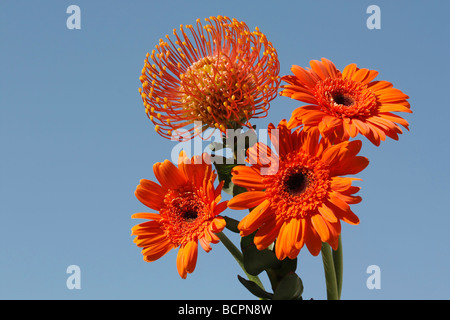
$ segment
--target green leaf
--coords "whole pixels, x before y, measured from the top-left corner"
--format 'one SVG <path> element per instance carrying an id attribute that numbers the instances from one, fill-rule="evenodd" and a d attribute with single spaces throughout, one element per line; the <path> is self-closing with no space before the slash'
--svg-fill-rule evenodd
<path id="1" fill-rule="evenodd" d="M 269 269 L 277 269 L 281 267 L 282 262 L 278 260 L 274 252 L 270 250 L 266 249 L 262 250 L 258 250 L 253 241 L 254 234 L 241 238 L 241 250 L 243 254 L 243 263 L 245 268 L 248 273 L 255 276 L 259 274 L 263 271 Z"/>
<path id="2" fill-rule="evenodd" d="M 236 192 L 239 191 L 239 188 L 246 189 L 241 187 L 234 185 L 231 180 L 232 176 L 231 172 L 232 170 L 237 164 L 233 163 L 231 163 L 235 161 L 231 158 L 226 158 L 218 156 L 215 156 L 217 160 L 221 158 L 222 161 L 216 161 L 215 160 L 214 165 L 217 171 L 219 181 L 224 181 L 223 191 L 229 194 L 234 195 L 235 190 L 236 188 Z"/>
<path id="3" fill-rule="evenodd" d="M 297 258 L 293 259 L 287 258 L 285 258 L 282 262 L 280 270 L 278 270 L 279 277 L 281 278 L 288 274 L 289 273 L 295 272 L 297 267 Z"/>
<path id="4" fill-rule="evenodd" d="M 303 292 L 303 285 L 302 281 L 299 276 L 295 273 L 291 272 L 284 276 L 278 284 L 273 295 L 273 300 L 300 300 Z"/>
<path id="5" fill-rule="evenodd" d="M 238 279 L 249 291 L 250 292 L 257 297 L 261 298 L 262 299 L 272 299 L 273 295 L 269 293 L 264 290 L 254 282 L 249 280 L 247 280 L 242 277 L 238 275 Z"/>
<path id="6" fill-rule="evenodd" d="M 223 216 L 226 222 L 226 228 L 235 233 L 239 233 L 240 232 L 238 228 L 239 221 L 231 218 L 227 216 Z"/>

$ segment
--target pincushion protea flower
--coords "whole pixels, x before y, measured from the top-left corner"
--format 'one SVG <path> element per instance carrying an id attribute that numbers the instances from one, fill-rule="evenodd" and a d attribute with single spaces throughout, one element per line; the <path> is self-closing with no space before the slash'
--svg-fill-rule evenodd
<path id="1" fill-rule="evenodd" d="M 294 75 L 283 76 L 282 80 L 289 84 L 283 85 L 281 95 L 310 104 L 302 106 L 293 111 L 289 124 L 289 128 L 303 126 L 305 130 L 318 129 L 323 136 L 335 141 L 344 141 L 360 133 L 370 140 L 373 144 L 377 146 L 388 137 L 398 140 L 398 134 L 402 133 L 401 125 L 409 130 L 407 121 L 391 112 L 401 112 L 412 113 L 410 105 L 407 101 L 408 96 L 394 87 L 389 81 L 373 81 L 379 73 L 374 70 L 356 68 L 356 64 L 347 65 L 341 73 L 330 60 L 324 58 L 320 61 L 314 60 L 310 61 L 311 69 L 305 69 L 295 65 L 291 69 Z"/>
<path id="2" fill-rule="evenodd" d="M 203 26 L 198 18 L 195 28 L 190 25 L 180 27 L 181 36 L 173 29 L 174 43 L 167 34 L 166 40 L 161 39 L 153 52 L 147 55 L 140 79 L 142 86 L 139 90 L 148 116 L 155 125 L 155 129 L 161 136 L 188 139 L 199 134 L 208 127 L 217 128 L 224 133 L 227 128 L 236 128 L 244 125 L 249 126 L 250 118 L 261 118 L 266 116 L 272 99 L 276 97 L 279 84 L 279 63 L 276 51 L 266 37 L 258 28 L 251 33 L 245 23 L 226 17 L 219 16 L 206 19 L 207 25 Z M 176 131 L 196 121 L 201 122 L 201 128 L 192 128 Z M 185 29 L 189 30 L 190 38 Z"/>
<path id="3" fill-rule="evenodd" d="M 241 220 L 238 226 L 241 236 L 246 236 L 256 231 L 254 241 L 257 248 L 261 250 L 266 248 L 275 241 L 275 251 L 277 258 L 281 260 L 287 257 L 294 259 L 305 244 L 311 253 L 316 256 L 320 252 L 322 242 L 328 242 L 333 249 L 337 250 L 341 228 L 340 220 L 352 224 L 359 224 L 359 219 L 351 210 L 349 205 L 361 202 L 361 197 L 353 195 L 361 189 L 352 185 L 352 181 L 358 179 L 340 176 L 359 173 L 368 165 L 368 159 L 357 155 L 362 145 L 361 140 L 347 141 L 332 145 L 325 139 L 320 140 L 318 131 L 307 132 L 298 130 L 293 132 L 288 128 L 285 120 L 278 125 L 279 140 L 272 139 L 273 146 L 278 146 L 279 154 L 275 155 L 266 145 L 259 143 L 249 149 L 248 163 L 254 163 L 250 166 L 236 166 L 232 172 L 232 182 L 249 190 L 237 195 L 228 202 L 228 207 L 237 210 L 255 208 Z M 278 157 L 279 169 L 271 175 L 261 175 L 262 163 L 276 163 L 276 160 L 260 158 L 262 153 L 269 157 Z M 274 125 L 269 125 L 269 130 L 274 130 Z"/>
<path id="4" fill-rule="evenodd" d="M 227 201 L 220 202 L 223 183 L 219 184 L 217 188 L 213 186 L 216 176 L 207 159 L 208 155 L 204 153 L 203 158 L 193 157 L 189 162 L 183 150 L 180 154 L 178 168 L 168 160 L 161 163 L 157 163 L 153 166 L 154 174 L 160 184 L 145 179 L 141 180 L 135 192 L 136 197 L 144 204 L 159 213 L 136 213 L 131 217 L 151 220 L 132 227 L 132 235 L 136 236 L 134 241 L 138 247 L 143 247 L 142 252 L 145 261 L 150 262 L 160 258 L 172 249 L 178 248 L 177 263 L 177 270 L 182 278 L 186 278 L 187 274 L 193 272 L 196 265 L 198 250 L 198 242 L 207 253 L 211 250 L 210 243 L 218 243 L 219 239 L 216 234 L 225 228 L 225 220 L 219 215 L 227 206 Z"/>

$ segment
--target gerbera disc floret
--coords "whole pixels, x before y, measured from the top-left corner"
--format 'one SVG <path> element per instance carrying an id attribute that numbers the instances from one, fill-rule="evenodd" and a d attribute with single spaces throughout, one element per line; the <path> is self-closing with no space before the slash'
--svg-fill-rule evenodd
<path id="1" fill-rule="evenodd" d="M 155 49 L 147 55 L 140 79 L 142 86 L 139 90 L 144 104 L 146 113 L 155 126 L 155 130 L 161 135 L 167 138 L 171 137 L 189 139 L 199 134 L 207 128 L 216 128 L 225 133 L 227 128 L 237 128 L 243 126 L 250 126 L 249 119 L 254 118 L 261 118 L 266 116 L 272 99 L 276 97 L 280 81 L 279 74 L 280 66 L 275 48 L 257 28 L 252 33 L 245 23 L 227 17 L 219 16 L 205 19 L 207 23 L 204 27 L 198 18 L 196 27 L 189 25 L 180 27 L 181 36 L 173 29 L 174 41 L 167 35 L 165 40 L 161 39 Z M 194 127 L 189 126 L 195 122 L 201 123 L 200 126 Z"/>

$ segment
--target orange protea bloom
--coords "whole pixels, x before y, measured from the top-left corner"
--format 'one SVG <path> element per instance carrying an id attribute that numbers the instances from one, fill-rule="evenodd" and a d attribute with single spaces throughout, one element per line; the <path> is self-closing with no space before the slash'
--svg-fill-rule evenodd
<path id="1" fill-rule="evenodd" d="M 219 16 L 206 19 L 207 25 L 203 26 L 198 18 L 195 29 L 192 25 L 180 26 L 181 37 L 173 30 L 176 39 L 174 43 L 166 34 L 167 41 L 161 39 L 153 52 L 147 55 L 140 79 L 142 86 L 139 90 L 143 100 L 146 113 L 155 126 L 155 130 L 162 136 L 189 139 L 199 134 L 208 127 L 217 128 L 224 133 L 227 128 L 236 128 L 243 125 L 250 126 L 248 122 L 250 118 L 261 118 L 266 116 L 269 108 L 269 102 L 276 97 L 279 84 L 279 63 L 276 51 L 266 37 L 258 28 L 251 33 L 245 23 L 226 17 Z M 177 130 L 196 121 L 203 123 L 201 128 L 192 128 L 177 132 Z M 190 31 L 191 39 L 185 31 L 185 28 Z"/>
<path id="2" fill-rule="evenodd" d="M 135 192 L 136 197 L 145 205 L 160 213 L 136 213 L 131 218 L 142 218 L 151 220 L 137 225 L 132 228 L 132 234 L 137 236 L 134 240 L 137 246 L 143 248 L 142 252 L 145 261 L 149 262 L 157 260 L 172 249 L 179 247 L 177 258 L 177 268 L 181 278 L 186 278 L 187 274 L 193 272 L 196 265 L 198 249 L 198 242 L 206 252 L 211 250 L 210 243 L 216 243 L 220 240 L 216 234 L 225 228 L 225 220 L 218 215 L 227 207 L 227 201 L 220 203 L 223 182 L 215 189 L 213 185 L 217 174 L 211 169 L 211 165 L 204 162 L 207 155 L 193 157 L 190 162 L 184 152 L 180 153 L 178 168 L 167 160 L 161 163 L 156 163 L 153 167 L 155 176 L 161 185 L 145 179 L 141 180 Z"/>
<path id="3" fill-rule="evenodd" d="M 228 202 L 228 207 L 236 210 L 255 208 L 241 220 L 238 226 L 241 236 L 246 236 L 256 231 L 254 242 L 257 248 L 262 250 L 275 241 L 275 252 L 280 261 L 286 257 L 293 259 L 297 256 L 304 244 L 314 256 L 320 252 L 322 242 L 328 242 L 336 251 L 341 230 L 340 220 L 356 225 L 360 221 L 350 208 L 349 204 L 360 203 L 361 197 L 353 195 L 361 189 L 352 185 L 352 181 L 358 179 L 340 176 L 361 172 L 368 164 L 368 159 L 357 155 L 362 145 L 360 140 L 342 142 L 332 146 L 328 140 L 319 139 L 318 130 L 308 133 L 304 131 L 291 131 L 283 120 L 278 126 L 279 141 L 271 136 L 272 144 L 278 148 L 278 155 L 261 142 L 249 149 L 249 156 L 247 161 L 254 164 L 250 166 L 236 166 L 232 172 L 232 182 L 249 190 L 237 195 Z M 276 163 L 276 156 L 279 163 L 277 172 L 271 175 L 261 175 L 262 163 Z M 267 154 L 267 158 L 261 158 L 261 154 Z M 269 133 L 275 127 L 271 124 Z"/>
<path id="4" fill-rule="evenodd" d="M 394 88 L 390 82 L 384 81 L 373 81 L 378 74 L 375 70 L 357 68 L 356 64 L 351 64 L 345 67 L 342 73 L 338 70 L 332 62 L 322 57 L 322 61 L 314 60 L 310 61 L 311 69 L 305 69 L 294 65 L 290 70 L 295 74 L 281 77 L 289 85 L 284 85 L 281 95 L 311 104 L 300 107 L 293 111 L 289 124 L 289 128 L 294 128 L 303 125 L 306 131 L 317 127 L 323 137 L 329 138 L 333 141 L 344 141 L 361 133 L 377 146 L 388 137 L 397 140 L 402 131 L 398 124 L 409 130 L 407 121 L 391 112 L 404 112 L 411 113 L 410 104 L 406 101 L 409 97 L 399 90 Z"/>

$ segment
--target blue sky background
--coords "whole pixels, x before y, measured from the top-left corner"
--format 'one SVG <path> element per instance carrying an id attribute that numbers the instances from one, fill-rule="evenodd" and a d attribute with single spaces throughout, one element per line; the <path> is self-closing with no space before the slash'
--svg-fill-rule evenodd
<path id="1" fill-rule="evenodd" d="M 289 74 L 291 65 L 308 66 L 310 60 L 325 57 L 333 61 L 341 70 L 349 63 L 379 71 L 378 80 L 387 80 L 409 95 L 413 113 L 405 115 L 412 130 L 401 135 L 399 141 L 388 140 L 377 148 L 364 139 L 361 154 L 370 158 L 370 166 L 359 175 L 363 202 L 353 207 L 362 222 L 357 226 L 343 224 L 344 272 L 343 299 L 450 299 L 448 228 L 450 224 L 448 200 L 450 192 L 448 125 L 449 111 L 449 23 L 450 1 L 263 1 L 259 0 L 219 1 L 23 1 L 1 0 L 0 8 L 0 299 L 254 299 L 236 279 L 242 272 L 222 244 L 214 245 L 210 254 L 200 251 L 195 272 L 182 281 L 176 270 L 176 250 L 154 263 L 145 263 L 130 234 L 131 227 L 142 221 L 130 219 L 131 214 L 147 210 L 133 195 L 140 178 L 154 179 L 152 165 L 169 157 L 174 143 L 158 136 L 146 116 L 138 90 L 140 73 L 146 53 L 163 37 L 181 24 L 193 24 L 197 18 L 224 15 L 245 21 L 252 31 L 257 25 L 278 50 L 282 75 Z M 325 299 L 326 295 L 321 258 L 301 250 L 297 272 L 304 281 L 304 298 Z M 279 96 L 272 102 L 269 117 L 253 121 L 260 128 L 289 116 L 297 105 L 294 100 Z M 66 268 L 73 263 L 81 267 L 81 290 L 68 290 Z M 71 3 L 81 7 L 81 30 L 68 30 L 66 9 Z M 372 4 L 381 7 L 381 30 L 368 30 L 366 8 Z M 381 290 L 368 290 L 366 268 L 377 264 L 381 270 Z M 228 215 L 242 218 L 245 212 L 225 211 Z"/>

